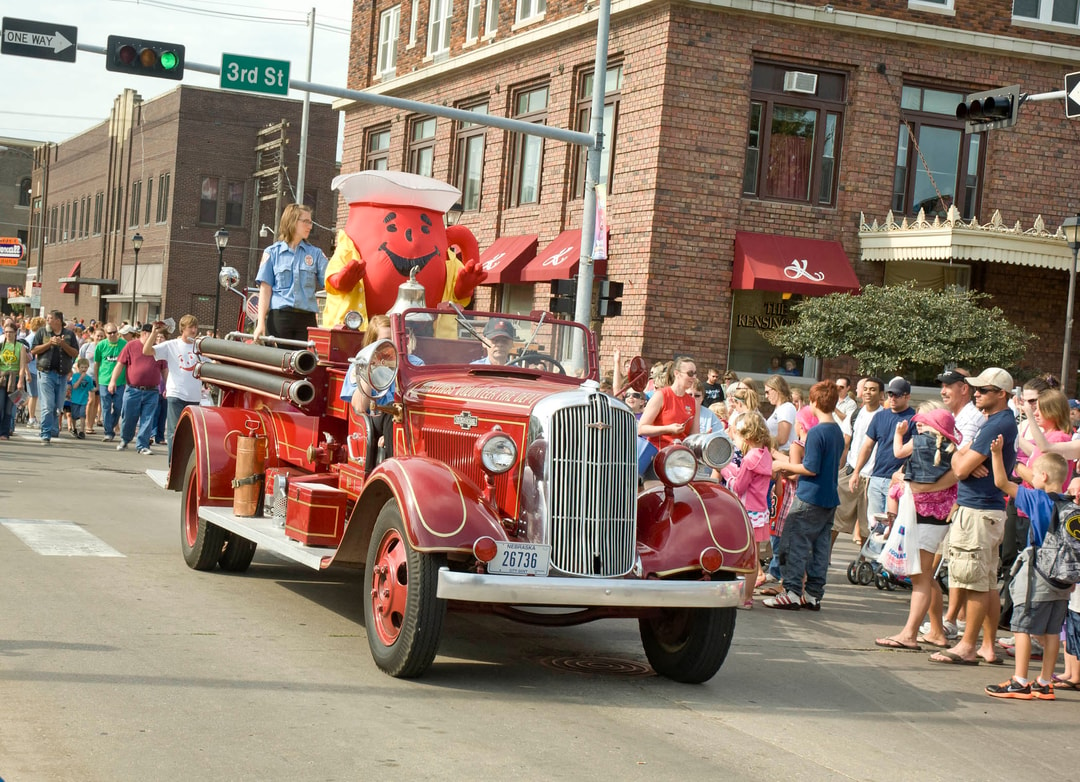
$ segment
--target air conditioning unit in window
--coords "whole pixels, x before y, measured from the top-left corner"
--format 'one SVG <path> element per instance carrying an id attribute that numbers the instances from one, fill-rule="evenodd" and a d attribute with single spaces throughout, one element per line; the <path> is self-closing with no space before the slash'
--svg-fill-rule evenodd
<path id="1" fill-rule="evenodd" d="M 791 92 L 809 94 L 816 94 L 817 82 L 818 78 L 817 74 L 791 71 L 784 74 L 784 92 Z"/>

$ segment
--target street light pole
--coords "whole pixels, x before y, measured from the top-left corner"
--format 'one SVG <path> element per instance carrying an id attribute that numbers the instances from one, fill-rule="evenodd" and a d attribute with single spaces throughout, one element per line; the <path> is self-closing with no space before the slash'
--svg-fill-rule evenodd
<path id="1" fill-rule="evenodd" d="M 137 280 L 138 258 L 143 242 L 143 238 L 138 232 L 132 236 L 131 242 L 134 253 L 134 261 L 132 287 L 132 304 L 131 327 L 135 327 L 137 311 L 136 299 L 137 291 Z"/>
<path id="2" fill-rule="evenodd" d="M 228 243 L 229 235 L 228 231 L 224 229 L 219 229 L 214 235 L 215 242 L 218 250 L 219 260 L 219 275 L 215 275 L 215 284 L 216 290 L 214 320 L 214 336 L 218 337 L 218 319 L 220 306 L 221 286 L 218 279 L 223 265 L 223 252 Z"/>
<path id="3" fill-rule="evenodd" d="M 1062 388 L 1067 395 L 1070 387 L 1069 376 L 1070 352 L 1072 335 L 1074 304 L 1077 270 L 1077 259 L 1080 252 L 1080 214 L 1065 220 L 1061 227 L 1065 235 L 1067 245 L 1072 251 L 1072 260 L 1069 272 L 1069 284 L 1061 375 Z"/>

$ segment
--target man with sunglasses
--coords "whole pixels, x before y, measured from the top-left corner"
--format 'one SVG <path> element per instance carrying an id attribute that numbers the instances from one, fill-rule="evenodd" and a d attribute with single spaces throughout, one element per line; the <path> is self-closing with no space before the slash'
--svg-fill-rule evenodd
<path id="1" fill-rule="evenodd" d="M 897 424 L 901 421 L 909 422 L 916 412 L 909 406 L 911 386 L 909 382 L 900 376 L 891 379 L 885 388 L 886 399 L 882 411 L 874 416 L 867 429 L 866 436 L 860 448 L 854 471 L 849 479 L 849 490 L 854 493 L 857 489 L 860 470 L 869 462 L 872 453 L 877 446 L 867 490 L 867 512 L 870 518 L 879 513 L 885 513 L 887 494 L 892 475 L 903 466 L 904 460 L 896 458 L 893 449 L 893 438 Z M 912 436 L 914 427 L 909 427 L 902 440 L 906 443 Z"/>
<path id="2" fill-rule="evenodd" d="M 975 407 L 972 388 L 967 382 L 970 372 L 961 368 L 956 368 L 937 375 L 936 380 L 941 385 L 940 394 L 942 401 L 948 410 L 953 414 L 957 431 L 961 434 L 960 446 L 971 443 L 986 420 L 981 412 Z"/>
<path id="3" fill-rule="evenodd" d="M 985 418 L 985 422 L 969 448 L 962 448 L 953 455 L 951 471 L 931 488 L 958 479 L 957 511 L 950 526 L 948 551 L 950 586 L 958 588 L 966 610 L 966 627 L 963 635 L 953 648 L 931 655 L 931 662 L 973 665 L 982 659 L 990 663 L 997 659 L 994 644 L 1000 609 L 1000 598 L 997 588 L 1000 546 L 1004 533 L 1006 516 L 1004 495 L 995 485 L 992 473 L 987 474 L 977 468 L 989 460 L 992 442 L 1001 435 L 1004 443 L 1002 454 L 1007 474 L 1012 474 L 1016 459 L 1015 444 L 1018 432 L 1015 418 L 1007 406 L 1014 379 L 1002 368 L 993 367 L 966 381 L 974 390 L 976 406 Z M 984 634 L 979 645 L 980 629 Z"/>

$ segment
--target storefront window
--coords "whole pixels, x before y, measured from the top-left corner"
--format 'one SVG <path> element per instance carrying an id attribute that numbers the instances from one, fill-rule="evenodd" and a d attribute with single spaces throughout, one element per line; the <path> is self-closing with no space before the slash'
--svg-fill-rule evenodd
<path id="1" fill-rule="evenodd" d="M 776 374 L 813 378 L 816 374 L 816 360 L 799 355 L 785 354 L 766 340 L 762 333 L 794 322 L 793 306 L 803 299 L 799 294 L 784 298 L 785 294 L 770 291 L 748 290 L 732 292 L 732 324 L 728 363 L 728 367 L 741 374 Z"/>

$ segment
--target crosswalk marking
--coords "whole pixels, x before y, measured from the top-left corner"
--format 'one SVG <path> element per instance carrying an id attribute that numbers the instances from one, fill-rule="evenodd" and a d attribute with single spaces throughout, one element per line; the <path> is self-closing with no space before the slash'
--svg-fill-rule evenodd
<path id="1" fill-rule="evenodd" d="M 125 556 L 92 534 L 76 524 L 68 521 L 1 518 L 0 524 L 8 529 L 34 551 L 43 556 L 121 557 Z"/>

